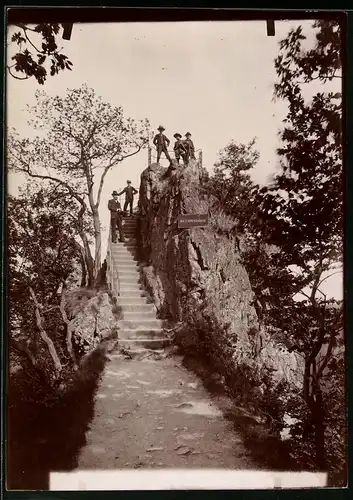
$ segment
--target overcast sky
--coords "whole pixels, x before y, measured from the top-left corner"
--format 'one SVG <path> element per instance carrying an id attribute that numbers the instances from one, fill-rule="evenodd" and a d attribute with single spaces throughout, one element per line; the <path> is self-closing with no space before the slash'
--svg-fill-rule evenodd
<path id="1" fill-rule="evenodd" d="M 276 37 L 267 37 L 265 21 L 207 22 L 74 24 L 70 41 L 60 40 L 63 50 L 73 63 L 73 72 L 65 71 L 54 77 L 49 77 L 44 87 L 38 85 L 34 79 L 19 81 L 9 77 L 7 93 L 7 124 L 26 137 L 33 133 L 27 124 L 26 104 L 34 104 L 34 93 L 39 87 L 52 95 L 63 95 L 67 88 L 76 88 L 85 83 L 104 99 L 114 105 L 121 105 L 126 115 L 138 119 L 148 118 L 153 128 L 161 124 L 166 128 L 166 134 L 172 141 L 174 132 L 191 132 L 196 149 L 202 149 L 204 166 L 211 169 L 219 152 L 231 139 L 246 143 L 256 136 L 260 159 L 258 165 L 254 170 L 253 177 L 256 182 L 265 183 L 278 165 L 276 150 L 279 144 L 278 133 L 286 112 L 286 103 L 273 101 L 273 85 L 275 81 L 274 60 L 278 53 L 280 40 L 284 38 L 292 27 L 303 25 L 310 44 L 313 40 L 312 21 L 276 21 Z M 101 215 L 102 223 L 106 226 L 110 220 L 106 205 L 112 190 L 124 187 L 128 177 L 134 186 L 139 187 L 141 172 L 147 167 L 147 152 L 143 151 L 108 174 L 102 198 Z M 342 287 L 340 279 L 333 279 L 334 287 L 338 296 Z M 16 191 L 18 181 L 11 180 L 8 187 L 10 192 Z"/>

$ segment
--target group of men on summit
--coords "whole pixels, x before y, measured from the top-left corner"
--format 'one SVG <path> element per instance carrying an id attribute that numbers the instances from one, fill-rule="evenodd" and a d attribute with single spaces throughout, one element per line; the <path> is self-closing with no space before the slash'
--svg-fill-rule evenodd
<path id="1" fill-rule="evenodd" d="M 108 203 L 108 208 L 111 214 L 111 232 L 112 242 L 115 243 L 117 239 L 117 228 L 119 233 L 119 241 L 124 242 L 125 238 L 122 225 L 122 210 L 118 197 L 125 193 L 125 201 L 123 211 L 126 215 L 129 207 L 129 215 L 132 216 L 133 212 L 133 207 L 134 195 L 139 192 L 131 185 L 131 181 L 127 180 L 127 185 L 119 194 L 115 189 L 112 194 L 112 198 Z M 188 163 L 190 159 L 195 159 L 195 150 L 193 142 L 191 139 L 191 133 L 187 132 L 185 135 L 186 139 L 182 140 L 182 135 L 178 133 L 174 134 L 175 141 L 174 148 L 175 159 L 179 165 L 181 157 L 182 158 L 185 166 Z M 153 143 L 156 147 L 157 153 L 157 163 L 159 162 L 162 152 L 163 152 L 168 160 L 172 163 L 172 160 L 169 154 L 168 149 L 170 141 L 164 133 L 165 129 L 163 126 L 158 126 L 158 132 L 153 139 Z"/>
<path id="2" fill-rule="evenodd" d="M 189 159 L 195 159 L 195 150 L 193 142 L 191 138 L 191 133 L 187 132 L 185 135 L 186 139 L 182 140 L 182 135 L 176 132 L 173 137 L 177 140 L 174 145 L 174 149 L 175 159 L 179 165 L 180 158 L 182 158 L 185 165 L 188 163 Z M 159 133 L 154 136 L 153 143 L 156 147 L 157 151 L 157 163 L 159 162 L 162 151 L 171 163 L 172 161 L 168 151 L 168 148 L 170 144 L 170 141 L 167 136 L 163 133 L 166 129 L 162 126 L 159 126 L 158 129 Z"/>

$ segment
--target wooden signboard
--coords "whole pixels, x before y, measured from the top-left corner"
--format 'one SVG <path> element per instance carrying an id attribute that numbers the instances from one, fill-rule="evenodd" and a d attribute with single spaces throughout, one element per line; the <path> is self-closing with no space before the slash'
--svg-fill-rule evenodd
<path id="1" fill-rule="evenodd" d="M 181 228 L 204 227 L 208 225 L 208 214 L 183 214 L 178 217 L 178 227 Z"/>

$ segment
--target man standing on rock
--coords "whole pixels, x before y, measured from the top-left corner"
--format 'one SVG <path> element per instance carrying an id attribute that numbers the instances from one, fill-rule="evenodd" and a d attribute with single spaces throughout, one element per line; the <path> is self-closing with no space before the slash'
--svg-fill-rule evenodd
<path id="1" fill-rule="evenodd" d="M 121 211 L 121 206 L 118 200 L 118 195 L 117 191 L 113 191 L 112 195 L 114 199 L 110 199 L 108 203 L 108 208 L 111 213 L 111 226 L 112 242 L 115 243 L 117 238 L 116 232 L 116 228 L 118 227 L 119 235 L 119 241 L 124 243 L 125 239 L 122 226 Z"/>
<path id="2" fill-rule="evenodd" d="M 187 153 L 186 155 L 188 163 L 189 159 L 196 159 L 195 156 L 195 149 L 194 144 L 191 138 L 191 134 L 192 133 L 188 132 L 185 134 L 186 140 L 184 141 L 185 147 L 186 145 Z"/>
<path id="3" fill-rule="evenodd" d="M 170 140 L 162 133 L 166 130 L 163 126 L 159 126 L 158 129 L 159 133 L 155 136 L 153 140 L 153 144 L 156 146 L 157 154 L 157 162 L 158 164 L 160 159 L 162 151 L 164 153 L 166 157 L 169 161 L 171 164 L 171 158 L 169 154 L 167 149 L 170 144 Z"/>
<path id="4" fill-rule="evenodd" d="M 130 216 L 132 216 L 133 212 L 133 207 L 134 195 L 138 193 L 138 191 L 131 185 L 131 181 L 127 179 L 127 185 L 119 194 L 118 192 L 118 196 L 121 196 L 124 192 L 125 194 L 124 212 L 126 213 L 127 211 L 128 206 L 130 205 Z"/>
<path id="5" fill-rule="evenodd" d="M 186 147 L 181 140 L 182 136 L 178 133 L 174 133 L 174 137 L 176 140 L 174 146 L 175 160 L 176 158 L 178 164 L 181 157 L 182 157 L 185 165 L 187 162 L 186 155 L 187 151 Z"/>

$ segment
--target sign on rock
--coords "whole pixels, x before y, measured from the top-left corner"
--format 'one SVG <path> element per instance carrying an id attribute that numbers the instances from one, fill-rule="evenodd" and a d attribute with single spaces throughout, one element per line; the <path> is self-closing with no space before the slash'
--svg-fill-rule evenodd
<path id="1" fill-rule="evenodd" d="M 183 214 L 178 217 L 178 227 L 181 228 L 202 227 L 204 227 L 208 225 L 208 214 Z"/>

